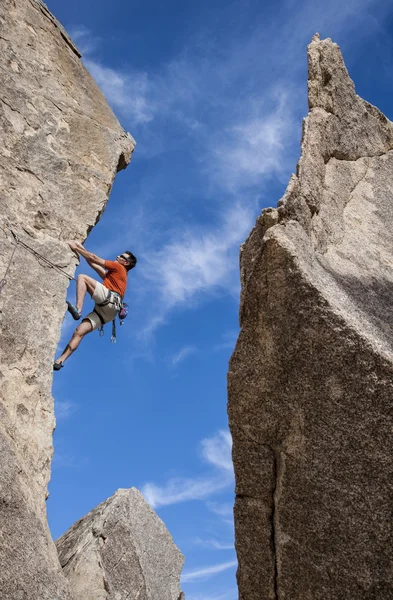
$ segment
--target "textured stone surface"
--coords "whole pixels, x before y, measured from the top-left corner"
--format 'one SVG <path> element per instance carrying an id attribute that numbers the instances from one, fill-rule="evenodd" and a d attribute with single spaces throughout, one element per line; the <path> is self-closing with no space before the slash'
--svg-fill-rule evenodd
<path id="1" fill-rule="evenodd" d="M 121 127 L 94 82 L 81 63 L 78 53 L 64 31 L 42 3 L 34 0 L 1 0 L 0 9 L 0 279 L 11 257 L 13 240 L 6 225 L 12 228 L 23 241 L 72 274 L 76 261 L 65 241 L 71 238 L 83 240 L 103 211 L 117 170 L 126 167 L 135 144 Z M 0 597 L 9 600 L 62 600 L 70 597 L 47 526 L 45 505 L 52 453 L 52 433 L 54 425 L 53 402 L 51 395 L 52 363 L 65 310 L 67 279 L 18 246 L 0 301 Z"/>
<path id="2" fill-rule="evenodd" d="M 393 299 L 393 125 L 380 111 L 357 96 L 336 44 L 315 37 L 309 47 L 309 114 L 304 123 L 301 159 L 278 208 L 263 211 L 241 252 L 241 332 L 230 363 L 228 412 L 232 434 L 237 496 L 235 507 L 236 545 L 239 562 L 238 579 L 240 600 L 277 600 L 393 599 L 392 519 L 393 493 L 393 356 L 392 351 Z"/>
<path id="3" fill-rule="evenodd" d="M 56 542 L 61 564 L 76 600 L 180 600 L 185 597 L 180 590 L 180 576 L 183 563 L 183 556 L 174 543 L 164 524 L 146 502 L 138 489 L 118 490 L 113 496 L 104 502 L 75 524 Z"/>

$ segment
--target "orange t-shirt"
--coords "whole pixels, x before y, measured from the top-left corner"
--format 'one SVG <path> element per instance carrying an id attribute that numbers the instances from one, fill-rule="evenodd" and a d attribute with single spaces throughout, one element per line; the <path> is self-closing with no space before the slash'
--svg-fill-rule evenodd
<path id="1" fill-rule="evenodd" d="M 126 291 L 127 281 L 127 271 L 125 267 L 116 261 L 105 261 L 105 267 L 107 271 L 102 283 L 108 289 L 118 293 L 123 299 Z"/>

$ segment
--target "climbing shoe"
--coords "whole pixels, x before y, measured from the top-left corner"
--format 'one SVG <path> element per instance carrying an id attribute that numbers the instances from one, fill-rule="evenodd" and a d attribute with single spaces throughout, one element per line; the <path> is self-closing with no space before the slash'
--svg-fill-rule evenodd
<path id="1" fill-rule="evenodd" d="M 69 302 L 67 300 L 67 308 L 70 313 L 74 319 L 74 320 L 78 320 L 81 319 L 81 313 L 79 313 L 78 309 Z"/>
<path id="2" fill-rule="evenodd" d="M 56 371 L 60 370 L 64 366 L 62 362 L 59 363 L 55 362 L 54 362 L 53 366 L 53 370 Z"/>

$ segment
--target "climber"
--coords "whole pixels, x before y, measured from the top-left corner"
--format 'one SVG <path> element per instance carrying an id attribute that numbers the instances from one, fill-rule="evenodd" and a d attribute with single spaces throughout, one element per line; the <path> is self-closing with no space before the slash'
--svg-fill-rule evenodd
<path id="1" fill-rule="evenodd" d="M 85 258 L 87 262 L 98 274 L 103 280 L 102 284 L 89 276 L 80 273 L 77 279 L 76 302 L 75 306 L 67 302 L 68 310 L 76 321 L 81 319 L 84 300 L 87 291 L 95 302 L 94 310 L 86 316 L 75 330 L 71 339 L 62 354 L 53 364 L 53 370 L 60 370 L 64 365 L 65 360 L 76 350 L 85 335 L 115 318 L 120 309 L 126 290 L 128 271 L 135 267 L 137 260 L 130 250 L 116 256 L 116 261 L 105 260 L 87 251 L 78 241 L 69 241 L 69 246 L 77 255 Z"/>

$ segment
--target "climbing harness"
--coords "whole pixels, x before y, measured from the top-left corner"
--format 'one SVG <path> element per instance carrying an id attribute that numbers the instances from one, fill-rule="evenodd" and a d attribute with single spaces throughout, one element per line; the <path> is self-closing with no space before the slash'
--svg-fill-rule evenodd
<path id="1" fill-rule="evenodd" d="M 124 325 L 124 319 L 127 317 L 128 313 L 128 304 L 123 302 L 122 301 L 121 307 L 119 311 L 117 316 L 118 316 L 120 322 L 120 326 Z M 112 332 L 111 341 L 116 344 L 116 319 L 114 319 L 112 323 Z"/>
<path id="2" fill-rule="evenodd" d="M 116 338 L 116 319 L 113 319 L 112 324 L 112 328 L 111 341 L 112 343 L 116 343 L 117 339 Z"/>
<path id="3" fill-rule="evenodd" d="M 111 291 L 113 290 L 109 290 L 106 299 L 101 303 L 96 305 L 99 307 L 103 307 L 109 304 L 113 304 L 117 311 L 117 315 L 120 321 L 120 325 L 124 325 L 124 320 L 128 314 L 128 304 L 123 302 L 121 296 L 116 292 Z M 94 311 L 98 316 L 101 322 L 101 326 L 99 328 L 99 335 L 101 338 L 104 334 L 104 327 L 105 323 L 101 315 L 98 311 L 94 309 Z M 112 327 L 111 342 L 116 344 L 116 316 L 112 321 Z"/>
<path id="4" fill-rule="evenodd" d="M 9 229 L 14 239 L 14 247 L 4 275 L 0 282 L 0 294 L 4 287 L 7 283 L 7 276 L 11 266 L 16 250 L 17 246 L 20 246 L 31 253 L 36 259 L 44 262 L 46 266 L 53 268 L 65 276 L 71 281 L 77 281 L 74 277 L 70 275 L 60 267 L 52 262 L 30 246 L 20 239 L 8 225 L 6 225 L 1 229 L 7 237 L 7 235 L 5 232 L 5 226 Z"/>
<path id="5" fill-rule="evenodd" d="M 117 340 L 116 335 L 116 318 L 112 320 L 112 325 L 111 342 L 115 344 Z M 103 323 L 101 317 L 98 312 L 94 310 L 98 316 L 99 316 L 101 321 L 101 325 L 98 330 L 99 332 L 99 336 L 102 337 L 104 336 L 104 327 L 105 323 Z"/>

